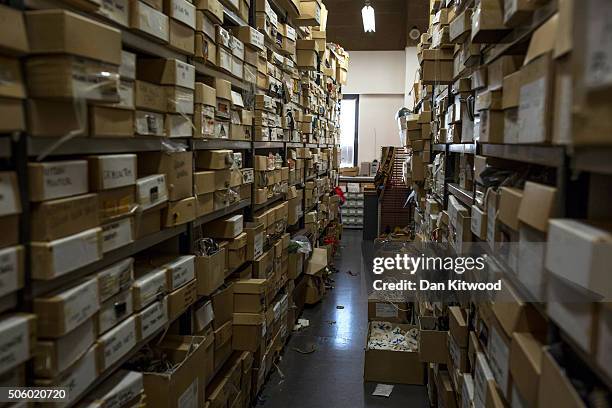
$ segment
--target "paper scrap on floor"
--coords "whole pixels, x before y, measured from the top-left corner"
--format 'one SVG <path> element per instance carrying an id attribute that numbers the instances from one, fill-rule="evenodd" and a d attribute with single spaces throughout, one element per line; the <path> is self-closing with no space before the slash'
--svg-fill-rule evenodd
<path id="1" fill-rule="evenodd" d="M 307 319 L 300 318 L 295 326 L 294 325 L 293 331 L 298 331 L 304 328 L 309 327 L 309 320 Z"/>
<path id="2" fill-rule="evenodd" d="M 393 390 L 394 386 L 393 385 L 381 384 L 377 384 L 376 388 L 372 394 L 374 396 L 379 396 L 388 398 L 391 394 Z"/>

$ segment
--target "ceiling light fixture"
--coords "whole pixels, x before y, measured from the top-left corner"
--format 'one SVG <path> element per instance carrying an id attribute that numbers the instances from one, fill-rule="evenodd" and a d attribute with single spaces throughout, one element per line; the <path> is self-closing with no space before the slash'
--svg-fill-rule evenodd
<path id="1" fill-rule="evenodd" d="M 362 18 L 363 22 L 364 32 L 368 33 L 369 32 L 375 32 L 375 15 L 374 10 L 369 1 L 366 0 L 365 5 L 362 9 Z"/>

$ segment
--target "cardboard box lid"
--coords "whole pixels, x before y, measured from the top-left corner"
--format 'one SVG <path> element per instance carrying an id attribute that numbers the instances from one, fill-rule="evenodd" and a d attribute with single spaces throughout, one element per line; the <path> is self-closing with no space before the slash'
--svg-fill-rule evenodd
<path id="1" fill-rule="evenodd" d="M 308 262 L 305 272 L 305 274 L 310 275 L 315 275 L 324 270 L 327 266 L 327 248 L 314 248 L 312 256 Z"/>
<path id="2" fill-rule="evenodd" d="M 554 50 L 557 40 L 559 17 L 558 13 L 556 13 L 533 33 L 525 59 L 524 65 L 528 64 L 536 58 Z"/>
<path id="3" fill-rule="evenodd" d="M 523 192 L 523 198 L 521 201 L 518 213 L 518 219 L 522 222 L 542 232 L 547 232 L 548 228 L 548 220 L 556 214 L 557 210 L 557 188 L 528 181 L 525 184 L 525 188 Z"/>
<path id="4" fill-rule="evenodd" d="M 109 63 L 119 66 L 121 62 L 121 32 L 114 28 L 66 10 L 54 9 L 56 10 L 46 10 L 26 11 L 26 17 L 30 52 L 34 54 L 51 54 L 58 53 L 75 55 Z M 95 41 L 90 40 L 95 37 Z"/>
<path id="5" fill-rule="evenodd" d="M 14 8 L 3 5 L 0 5 L 0 48 L 4 49 L 16 55 L 26 54 L 29 50 L 28 41 L 26 31 L 26 27 L 22 11 Z"/>
<path id="6" fill-rule="evenodd" d="M 267 279 L 242 279 L 234 282 L 234 293 L 243 294 L 260 294 L 265 292 L 267 285 Z"/>
<path id="7" fill-rule="evenodd" d="M 232 240 L 228 241 L 227 248 L 233 250 L 237 250 L 242 248 L 247 245 L 247 232 L 243 232 L 237 236 Z"/>
<path id="8" fill-rule="evenodd" d="M 519 189 L 510 187 L 501 187 L 499 194 L 498 214 L 497 217 L 499 221 L 516 231 L 518 231 L 519 224 L 518 223 L 518 211 L 521 205 L 523 198 L 523 191 Z"/>
<path id="9" fill-rule="evenodd" d="M 510 355 L 510 370 L 514 384 L 517 388 L 524 399 L 531 406 L 537 406 L 538 389 L 538 385 L 541 373 L 542 359 L 542 343 L 535 338 L 531 333 L 514 333 L 511 346 Z"/>

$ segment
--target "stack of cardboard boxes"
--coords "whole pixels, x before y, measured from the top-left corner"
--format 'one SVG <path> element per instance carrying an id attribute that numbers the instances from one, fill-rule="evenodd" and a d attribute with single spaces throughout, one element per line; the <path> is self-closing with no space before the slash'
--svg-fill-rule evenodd
<path id="1" fill-rule="evenodd" d="M 597 3 L 489 1 L 481 1 L 430 2 L 430 26 L 418 45 L 421 78 L 414 84 L 416 113 L 400 122 L 406 144 L 413 151 L 410 161 L 405 164 L 405 179 L 418 191 L 415 210 L 416 241 L 448 243 L 456 254 L 489 254 L 488 266 L 502 275 L 502 291 L 467 302 L 440 303 L 423 300 L 415 303 L 421 324 L 420 335 L 439 345 L 433 350 L 422 340 L 421 360 L 428 363 L 428 388 L 431 403 L 441 406 L 547 406 L 559 403 L 580 407 L 593 391 L 609 387 L 610 375 L 605 359 L 604 342 L 610 337 L 609 310 L 598 301 L 610 294 L 603 280 L 605 264 L 593 256 L 596 247 L 609 248 L 610 230 L 593 194 L 588 198 L 590 210 L 573 207 L 569 196 L 581 195 L 566 189 L 564 154 L 579 156 L 585 145 L 610 144 L 609 135 L 589 130 L 610 128 L 594 106 L 610 106 L 601 96 L 604 81 L 593 80 L 587 68 L 575 69 L 580 59 L 597 47 L 594 35 L 602 30 L 592 27 L 589 19 L 611 7 Z M 574 378 L 587 378 L 592 389 L 576 393 Z M 418 134 L 426 123 L 432 135 Z M 527 163 L 539 164 L 538 168 L 525 171 Z M 587 221 L 559 217 L 580 216 Z M 572 46 L 577 43 L 586 45 L 578 50 Z"/>

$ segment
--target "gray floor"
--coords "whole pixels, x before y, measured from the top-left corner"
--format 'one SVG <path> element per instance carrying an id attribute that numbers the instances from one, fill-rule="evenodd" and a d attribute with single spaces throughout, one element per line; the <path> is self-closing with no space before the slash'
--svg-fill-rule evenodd
<path id="1" fill-rule="evenodd" d="M 362 243 L 360 231 L 344 231 L 340 253 L 335 262 L 338 272 L 334 275 L 335 287 L 320 304 L 306 309 L 302 317 L 310 320 L 310 327 L 299 332 L 294 332 L 278 366 L 278 370 L 274 370 L 260 395 L 258 406 L 269 408 L 319 408 L 357 408 L 428 407 L 426 388 L 422 386 L 412 386 L 396 385 L 390 398 L 370 396 L 376 384 L 363 383 L 364 350 L 367 327 L 367 282 L 371 281 L 370 271 L 362 269 L 362 254 L 371 253 L 371 244 Z M 309 354 L 303 354 L 295 350 L 307 351 L 313 348 L 317 350 Z M 358 274 L 353 277 L 348 271 Z"/>

